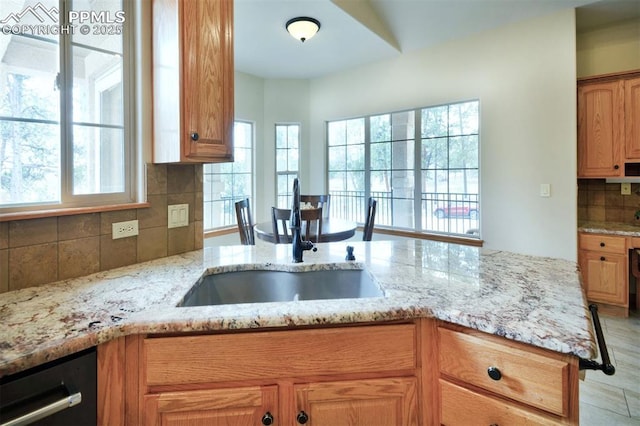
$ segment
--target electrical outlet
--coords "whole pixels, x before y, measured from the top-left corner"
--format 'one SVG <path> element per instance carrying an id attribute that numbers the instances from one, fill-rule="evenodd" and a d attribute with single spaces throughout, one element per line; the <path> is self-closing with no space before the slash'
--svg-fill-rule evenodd
<path id="1" fill-rule="evenodd" d="M 631 183 L 627 182 L 623 182 L 622 184 L 621 182 L 621 195 L 631 195 Z"/>
<path id="2" fill-rule="evenodd" d="M 127 221 L 115 223 L 112 223 L 112 239 L 116 239 L 139 235 L 138 234 L 138 220 L 130 220 L 132 221 Z"/>

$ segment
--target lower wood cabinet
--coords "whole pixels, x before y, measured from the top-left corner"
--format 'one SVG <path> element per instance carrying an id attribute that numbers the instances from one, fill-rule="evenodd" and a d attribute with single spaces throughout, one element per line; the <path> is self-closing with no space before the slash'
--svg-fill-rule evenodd
<path id="1" fill-rule="evenodd" d="M 144 395 L 144 424 L 149 426 L 156 425 L 172 426 L 176 425 L 207 425 L 211 426 L 277 424 L 274 420 L 279 417 L 278 408 L 278 391 L 277 386 L 262 386 L 260 387 L 250 387 L 162 392 Z"/>
<path id="2" fill-rule="evenodd" d="M 579 262 L 584 288 L 587 298 L 591 302 L 601 303 L 621 310 L 622 315 L 628 315 L 629 299 L 629 280 L 628 276 L 629 264 L 627 249 L 626 238 L 616 236 L 580 233 L 579 238 Z M 616 313 L 609 310 L 604 312 Z"/>
<path id="3" fill-rule="evenodd" d="M 578 358 L 541 349 L 477 331 L 428 318 L 407 322 L 308 329 L 227 332 L 218 334 L 159 336 L 132 335 L 100 345 L 98 352 L 98 425 L 236 425 L 384 426 L 512 424 L 578 424 Z"/>
<path id="4" fill-rule="evenodd" d="M 417 380 L 413 377 L 394 378 L 301 384 L 294 386 L 296 399 L 296 420 L 299 424 L 304 418 L 308 418 L 309 424 L 318 425 L 418 425 Z"/>
<path id="5" fill-rule="evenodd" d="M 439 326 L 438 331 L 438 343 L 440 378 L 438 384 L 440 395 L 441 425 L 483 425 L 524 424 L 531 425 L 578 424 L 578 359 L 571 356 L 559 354 L 456 326 Z"/>

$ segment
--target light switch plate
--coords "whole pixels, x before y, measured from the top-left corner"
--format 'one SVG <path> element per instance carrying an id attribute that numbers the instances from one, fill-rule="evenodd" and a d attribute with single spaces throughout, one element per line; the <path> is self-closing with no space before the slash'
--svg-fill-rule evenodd
<path id="1" fill-rule="evenodd" d="M 189 204 L 178 204 L 176 205 L 168 205 L 168 228 L 172 228 L 188 226 L 189 222 Z"/>
<path id="2" fill-rule="evenodd" d="M 621 185 L 621 195 L 631 195 L 631 183 L 627 182 L 622 182 Z"/>
<path id="3" fill-rule="evenodd" d="M 540 196 L 543 197 L 550 197 L 550 184 L 540 184 Z"/>

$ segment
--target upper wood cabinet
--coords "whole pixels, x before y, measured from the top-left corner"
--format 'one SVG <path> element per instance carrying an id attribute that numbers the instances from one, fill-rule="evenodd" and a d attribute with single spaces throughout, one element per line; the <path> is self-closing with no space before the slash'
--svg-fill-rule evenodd
<path id="1" fill-rule="evenodd" d="M 584 80 L 578 83 L 578 177 L 595 178 L 620 177 L 625 175 L 625 163 L 640 163 L 640 126 L 637 122 L 640 118 L 640 78 L 636 72 L 618 76 L 609 76 Z"/>
<path id="2" fill-rule="evenodd" d="M 233 50 L 233 0 L 153 0 L 153 163 L 233 162 L 233 111 L 234 79 Z"/>
<path id="3" fill-rule="evenodd" d="M 626 156 L 629 158 L 640 159 L 640 77 L 625 80 L 625 138 Z"/>
<path id="4" fill-rule="evenodd" d="M 609 82 L 580 85 L 578 89 L 578 177 L 611 177 L 620 176 L 624 173 L 623 153 L 622 155 L 624 130 L 624 87 L 622 81 Z"/>

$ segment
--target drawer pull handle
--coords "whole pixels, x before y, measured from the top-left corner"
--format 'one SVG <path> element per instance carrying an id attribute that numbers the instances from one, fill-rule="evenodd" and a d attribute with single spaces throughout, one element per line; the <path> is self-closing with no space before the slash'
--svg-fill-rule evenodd
<path id="1" fill-rule="evenodd" d="M 601 256 L 600 259 L 601 261 L 605 261 L 607 259 L 603 256 Z"/>
<path id="2" fill-rule="evenodd" d="M 604 242 L 600 242 L 600 247 L 605 247 L 605 243 Z"/>
<path id="3" fill-rule="evenodd" d="M 304 411 L 300 411 L 297 416 L 296 419 L 299 424 L 306 424 L 309 419 L 308 415 Z"/>
<path id="4" fill-rule="evenodd" d="M 502 375 L 500 371 L 497 367 L 489 367 L 488 370 L 488 374 L 490 378 L 497 381 L 501 379 Z"/>
<path id="5" fill-rule="evenodd" d="M 263 416 L 261 420 L 263 425 L 268 426 L 273 424 L 274 419 L 271 413 L 270 412 L 266 412 Z"/>

